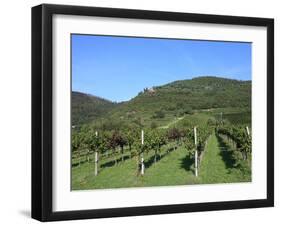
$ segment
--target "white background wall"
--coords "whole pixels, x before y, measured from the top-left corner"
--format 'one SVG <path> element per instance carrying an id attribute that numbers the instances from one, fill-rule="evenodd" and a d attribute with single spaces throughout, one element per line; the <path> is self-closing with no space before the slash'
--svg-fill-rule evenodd
<path id="1" fill-rule="evenodd" d="M 37 221 L 30 219 L 30 214 L 31 160 L 31 89 L 31 34 L 31 7 L 44 2 L 33 0 L 24 1 L 1 1 L 0 25 L 1 29 L 0 40 L 0 154 L 0 225 L 37 225 Z M 194 213 L 162 215 L 91 220 L 59 222 L 53 224 L 68 225 L 93 225 L 146 225 L 154 224 L 169 225 L 183 224 L 202 225 L 247 225 L 265 225 L 270 223 L 274 225 L 280 220 L 281 208 L 281 178 L 281 164 L 278 165 L 281 155 L 279 151 L 281 147 L 281 130 L 277 128 L 281 126 L 281 121 L 278 117 L 281 113 L 281 89 L 278 90 L 278 84 L 281 84 L 280 73 L 281 48 L 280 44 L 281 36 L 281 31 L 280 27 L 281 21 L 280 7 L 277 0 L 256 1 L 236 0 L 214 0 L 210 1 L 196 0 L 167 0 L 103 0 L 96 1 L 84 0 L 62 0 L 58 1 L 48 1 L 44 3 L 66 4 L 111 7 L 144 9 L 151 10 L 178 11 L 184 12 L 218 14 L 275 18 L 275 116 L 275 141 L 275 188 L 276 192 L 275 199 L 275 208 L 268 208 Z"/>

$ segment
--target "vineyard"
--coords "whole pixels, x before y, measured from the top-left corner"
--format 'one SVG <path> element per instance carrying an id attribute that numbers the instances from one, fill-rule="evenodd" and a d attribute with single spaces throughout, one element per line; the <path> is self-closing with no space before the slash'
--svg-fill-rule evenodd
<path id="1" fill-rule="evenodd" d="M 72 131 L 72 189 L 107 188 L 145 186 L 214 183 L 251 181 L 251 137 L 249 128 L 244 126 L 225 125 L 222 123 L 214 123 L 213 125 L 207 124 L 185 128 L 179 126 L 168 128 L 158 128 L 154 129 L 148 128 L 140 128 L 134 129 L 130 128 L 117 130 L 96 130 L 90 127 L 84 127 Z"/>
<path id="2" fill-rule="evenodd" d="M 251 164 L 252 158 L 251 139 L 251 81 L 246 81 L 209 76 L 191 78 L 162 84 L 155 82 L 155 86 L 137 89 L 135 94 L 125 101 L 115 102 L 102 97 L 84 93 L 72 91 L 72 113 L 71 186 L 72 190 L 103 189 L 116 188 L 162 186 L 201 184 L 251 182 Z M 108 89 L 106 85 L 104 91 Z"/>

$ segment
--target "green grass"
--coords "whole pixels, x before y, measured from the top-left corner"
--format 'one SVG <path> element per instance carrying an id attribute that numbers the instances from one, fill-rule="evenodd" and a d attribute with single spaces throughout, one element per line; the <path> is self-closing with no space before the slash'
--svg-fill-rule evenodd
<path id="1" fill-rule="evenodd" d="M 174 125 L 179 127 L 188 128 L 196 126 L 200 126 L 199 127 L 207 125 L 208 120 L 213 118 L 214 117 L 210 115 L 203 112 L 204 113 L 199 112 L 201 113 L 197 113 L 186 115 L 182 119 L 177 121 Z"/>
<path id="2" fill-rule="evenodd" d="M 199 173 L 201 183 L 205 183 L 209 184 L 214 183 L 225 183 L 242 182 L 246 182 L 251 181 L 251 175 L 242 171 L 234 166 L 234 161 L 231 156 L 231 151 L 226 144 L 221 141 L 220 142 L 214 133 L 209 139 L 208 143 L 205 150 Z"/>
<path id="3" fill-rule="evenodd" d="M 251 123 L 251 110 L 248 108 L 219 108 L 215 109 L 211 109 L 203 111 L 198 111 L 207 114 L 213 117 L 217 120 L 221 120 L 221 117 L 223 120 L 227 120 L 229 123 L 237 125 L 238 124 L 245 124 L 250 125 Z M 221 114 L 222 112 L 222 116 Z"/>
<path id="4" fill-rule="evenodd" d="M 171 127 L 183 119 L 185 118 L 183 117 L 175 117 L 175 119 L 171 121 L 164 126 L 160 126 L 159 128 L 164 129 L 170 128 Z"/>
<path id="5" fill-rule="evenodd" d="M 185 148 L 181 146 L 177 149 L 168 153 L 167 150 L 167 146 L 163 148 L 161 152 L 162 158 L 160 159 L 154 164 L 154 152 L 152 151 L 144 155 L 146 168 L 144 177 L 138 174 L 137 165 L 137 158 L 135 155 L 131 160 L 127 154 L 123 163 L 120 158 L 116 166 L 114 163 L 114 158 L 110 157 L 105 160 L 100 160 L 100 167 L 98 176 L 94 176 L 94 162 L 92 161 L 83 163 L 79 166 L 72 167 L 72 190 L 89 189 L 99 189 L 114 188 L 137 187 L 164 186 L 180 185 L 201 184 L 223 183 L 244 182 L 251 181 L 251 176 L 242 172 L 242 171 L 234 166 L 229 152 L 223 144 L 219 142 L 218 138 L 213 133 L 208 141 L 199 170 L 199 176 L 196 178 L 193 171 L 193 161 L 187 157 Z"/>
<path id="6" fill-rule="evenodd" d="M 161 160 L 159 155 L 157 163 L 154 163 L 154 152 L 146 153 L 144 154 L 145 162 L 145 176 L 138 175 L 137 164 L 137 158 L 136 156 L 131 159 L 127 158 L 124 162 L 119 161 L 117 165 L 107 164 L 111 166 L 106 167 L 107 163 L 112 162 L 110 159 L 105 162 L 101 161 L 100 164 L 105 166 L 100 169 L 98 176 L 94 176 L 94 162 L 86 162 L 78 166 L 72 167 L 72 190 L 83 189 L 92 189 L 96 188 L 100 189 L 105 188 L 137 187 L 158 186 L 192 184 L 197 183 L 197 178 L 193 177 L 193 173 L 190 169 L 192 162 L 187 158 L 185 149 L 181 147 L 173 151 L 167 152 L 167 147 L 161 151 Z"/>

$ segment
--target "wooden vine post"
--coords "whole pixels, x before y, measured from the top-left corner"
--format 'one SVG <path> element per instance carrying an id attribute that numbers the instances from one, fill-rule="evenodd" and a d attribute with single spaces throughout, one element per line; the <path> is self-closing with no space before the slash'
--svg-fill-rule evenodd
<path id="1" fill-rule="evenodd" d="M 90 160 L 90 155 L 89 157 L 90 153 L 89 149 L 87 149 L 87 161 L 89 164 Z"/>
<path id="2" fill-rule="evenodd" d="M 198 174 L 198 158 L 197 143 L 197 130 L 195 126 L 194 128 L 194 136 L 195 150 L 195 175 L 197 178 Z"/>
<path id="3" fill-rule="evenodd" d="M 145 169 L 144 162 L 143 151 L 142 149 L 141 158 L 141 175 L 144 175 L 144 171 Z M 144 132 L 142 129 L 141 134 L 141 144 L 143 147 L 144 143 Z"/>
<path id="4" fill-rule="evenodd" d="M 248 126 L 246 126 L 246 130 L 248 137 L 249 139 L 250 137 L 250 131 Z M 248 155 L 246 151 L 245 153 L 245 160 L 249 159 L 248 158 Z"/>
<path id="5" fill-rule="evenodd" d="M 78 166 L 80 167 L 81 163 L 81 150 L 79 148 L 78 152 L 79 164 Z"/>
<path id="6" fill-rule="evenodd" d="M 246 126 L 246 130 L 249 137 L 250 135 L 250 133 L 249 128 L 250 127 Z"/>
<path id="7" fill-rule="evenodd" d="M 99 175 L 98 174 L 98 151 L 96 148 L 95 153 L 95 176 Z M 96 138 L 98 137 L 98 133 L 96 130 L 95 134 Z"/>

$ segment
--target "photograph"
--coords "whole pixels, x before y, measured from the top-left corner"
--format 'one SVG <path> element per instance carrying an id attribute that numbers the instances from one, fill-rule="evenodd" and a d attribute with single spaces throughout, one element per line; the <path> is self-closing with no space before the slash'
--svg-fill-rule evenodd
<path id="1" fill-rule="evenodd" d="M 82 190 L 142 187 L 232 183 L 251 183 L 251 161 L 252 157 L 251 136 L 251 128 L 252 44 L 248 42 L 241 42 L 135 37 L 76 34 L 71 34 L 71 73 L 72 77 L 71 114 L 71 190 Z"/>

